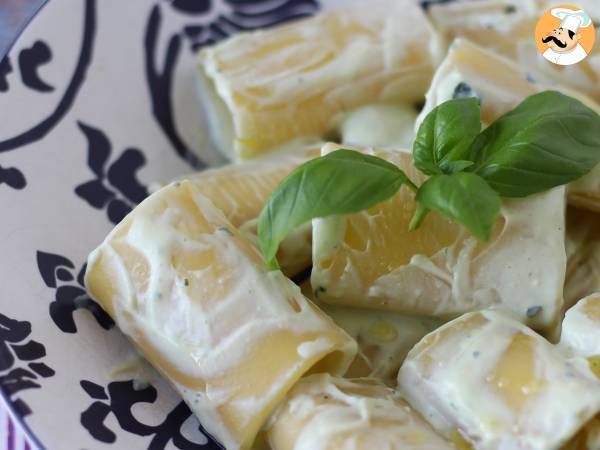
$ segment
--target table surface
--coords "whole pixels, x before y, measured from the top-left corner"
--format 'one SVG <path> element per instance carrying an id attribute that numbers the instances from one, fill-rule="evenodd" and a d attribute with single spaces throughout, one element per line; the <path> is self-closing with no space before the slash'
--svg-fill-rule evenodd
<path id="1" fill-rule="evenodd" d="M 27 24 L 46 0 L 0 0 L 0 60 L 4 57 L 9 50 L 19 33 Z M 8 411 L 2 399 L 0 397 L 0 450 L 28 450 L 36 448 L 33 444 L 29 442 L 19 425 L 14 419 Z"/>

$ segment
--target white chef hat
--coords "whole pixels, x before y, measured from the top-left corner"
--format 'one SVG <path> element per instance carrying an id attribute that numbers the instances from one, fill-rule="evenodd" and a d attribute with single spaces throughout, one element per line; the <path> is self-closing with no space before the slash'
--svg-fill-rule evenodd
<path id="1" fill-rule="evenodd" d="M 581 28 L 587 27 L 593 22 L 589 16 L 585 11 L 581 10 L 573 10 L 565 8 L 555 8 L 551 10 L 551 14 L 558 18 L 562 20 L 560 27 L 564 29 L 572 31 L 575 33 Z"/>

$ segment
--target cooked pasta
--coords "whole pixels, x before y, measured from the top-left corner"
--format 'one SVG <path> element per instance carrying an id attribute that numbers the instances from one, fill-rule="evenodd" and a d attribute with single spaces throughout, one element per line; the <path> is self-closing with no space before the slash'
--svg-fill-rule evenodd
<path id="1" fill-rule="evenodd" d="M 202 184 L 191 181 L 181 181 L 170 184 L 149 197 L 110 234 L 102 245 L 89 256 L 86 284 L 90 293 L 115 320 L 121 329 L 179 392 L 210 432 L 228 448 L 249 448 L 264 421 L 286 392 L 301 375 L 310 370 L 344 373 L 354 356 L 356 343 L 303 297 L 299 289 L 279 272 L 268 272 L 255 248 L 202 193 Z"/>
<path id="2" fill-rule="evenodd" d="M 205 109 L 216 143 L 227 154 L 235 158 L 249 158 L 268 151 L 290 140 L 308 136 L 323 137 L 331 130 L 344 112 L 377 101 L 418 102 L 427 90 L 441 49 L 433 29 L 416 2 L 386 0 L 328 13 L 281 28 L 237 36 L 215 47 L 208 48 L 200 52 L 200 86 Z M 402 27 L 411 27 L 412 32 L 408 34 L 402 32 Z M 423 52 L 422 43 L 428 43 L 428 48 Z"/>
<path id="3" fill-rule="evenodd" d="M 310 376 L 300 381 L 288 395 L 286 399 L 274 415 L 268 427 L 269 441 L 273 450 L 336 450 L 340 449 L 371 450 L 377 448 L 392 450 L 449 450 L 455 447 L 435 433 L 427 423 L 402 399 L 391 389 L 373 379 L 343 379 L 321 374 Z"/>
<path id="4" fill-rule="evenodd" d="M 433 5 L 429 10 L 430 17 L 435 26 L 446 38 L 449 43 L 455 38 L 462 37 L 489 49 L 516 62 L 535 79 L 544 79 L 553 84 L 564 85 L 588 95 L 600 102 L 600 52 L 597 46 L 589 57 L 577 64 L 564 68 L 550 64 L 539 56 L 533 36 L 537 21 L 544 12 L 561 4 L 551 0 L 486 0 L 480 1 L 460 0 Z M 596 0 L 583 0 L 571 3 L 582 7 L 596 21 L 600 21 L 600 9 Z"/>
<path id="5" fill-rule="evenodd" d="M 421 338 L 441 325 L 443 321 L 433 317 L 417 316 L 409 316 L 370 309 L 346 307 L 324 303 L 317 298 L 323 293 L 314 289 L 307 279 L 301 286 L 303 293 L 331 318 L 341 328 L 354 338 L 358 346 L 358 354 L 344 376 L 354 378 L 376 378 L 391 386 L 395 385 L 398 370 L 408 352 Z"/>
<path id="6" fill-rule="evenodd" d="M 522 199 L 505 199 L 500 218 L 490 244 L 481 244 L 454 223 L 432 212 L 418 230 L 409 233 L 408 226 L 415 209 L 414 194 L 404 186 L 393 198 L 369 210 L 352 215 L 314 220 L 313 226 L 313 268 L 311 279 L 314 288 L 322 291 L 319 299 L 328 303 L 393 311 L 405 314 L 451 317 L 475 310 L 495 306 L 510 310 L 523 321 L 544 332 L 553 333 L 559 323 L 562 309 L 566 259 L 564 238 L 565 220 L 565 187 Z M 420 174 L 412 166 L 410 154 L 394 151 L 360 150 L 375 154 L 397 165 L 417 181 Z M 322 151 L 327 153 L 340 147 L 329 143 Z"/>
<path id="7" fill-rule="evenodd" d="M 312 18 L 264 31 L 242 33 L 199 52 L 197 75 L 202 108 L 215 145 L 232 160 L 254 159 L 178 178 L 154 193 L 131 212 L 89 256 L 86 277 L 88 291 L 162 375 L 170 381 L 210 434 L 229 450 L 370 450 L 374 449 L 481 450 L 600 450 L 600 167 L 590 155 L 572 162 L 562 153 L 547 156 L 576 168 L 579 175 L 547 188 L 514 194 L 492 189 L 475 167 L 473 136 L 466 132 L 453 141 L 463 159 L 447 160 L 439 135 L 469 125 L 478 133 L 530 98 L 552 91 L 591 121 L 600 111 L 600 45 L 582 64 L 557 69 L 537 53 L 532 28 L 551 2 L 544 0 L 490 0 L 442 2 L 423 11 L 414 0 L 380 0 L 324 12 Z M 493 191 L 485 200 L 498 206 L 489 222 L 486 242 L 460 213 L 456 194 L 436 209 L 422 203 L 422 188 L 436 177 L 451 177 L 463 170 Z M 348 154 L 365 165 L 352 166 L 351 180 L 371 169 L 397 190 L 367 207 L 348 206 L 342 197 L 327 198 L 326 190 L 348 182 L 337 173 Z M 474 97 L 461 103 L 480 112 L 471 125 L 461 115 L 440 131 L 437 114 L 448 101 Z M 431 161 L 419 159 L 421 126 L 432 128 Z M 539 173 L 517 165 L 515 178 L 530 189 Z M 312 185 L 308 172 L 325 159 L 329 162 L 318 184 Z M 534 147 L 546 156 L 545 140 L 519 142 L 511 151 Z M 580 1 L 595 21 L 600 19 L 600 5 Z M 370 190 L 370 183 L 356 184 L 348 197 Z M 291 193 L 281 218 L 273 208 Z M 470 211 L 473 220 L 483 222 L 477 211 Z M 311 214 L 293 209 L 303 203 Z M 264 251 L 275 241 L 272 254 Z"/>
<path id="8" fill-rule="evenodd" d="M 479 449 L 555 449 L 566 443 L 573 435 L 600 411 L 600 386 L 586 359 L 580 356 L 569 356 L 511 317 L 495 310 L 467 314 L 428 335 L 411 350 L 398 375 L 399 388 L 411 405 L 424 415 L 437 431 L 447 436 L 457 432 L 475 445 Z"/>

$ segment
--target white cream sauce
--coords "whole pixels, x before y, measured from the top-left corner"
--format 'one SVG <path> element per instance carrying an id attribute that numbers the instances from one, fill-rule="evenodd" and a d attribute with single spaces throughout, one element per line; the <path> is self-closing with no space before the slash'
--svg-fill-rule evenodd
<path id="1" fill-rule="evenodd" d="M 563 321 L 560 345 L 568 352 L 573 355 L 579 355 L 585 357 L 600 356 L 600 291 L 582 299 L 567 311 Z"/>
<path id="2" fill-rule="evenodd" d="M 392 390 L 372 379 L 349 380 L 331 377 L 327 375 L 313 375 L 299 382 L 267 426 L 273 450 L 350 450 L 367 449 L 398 450 L 410 448 L 412 450 L 444 450 L 453 448 L 450 444 L 435 434 L 422 418 L 417 414 Z"/>
<path id="3" fill-rule="evenodd" d="M 341 126 L 342 143 L 357 146 L 382 148 L 411 149 L 414 139 L 414 125 L 417 115 L 416 108 L 412 105 L 383 104 L 367 105 L 347 114 Z"/>

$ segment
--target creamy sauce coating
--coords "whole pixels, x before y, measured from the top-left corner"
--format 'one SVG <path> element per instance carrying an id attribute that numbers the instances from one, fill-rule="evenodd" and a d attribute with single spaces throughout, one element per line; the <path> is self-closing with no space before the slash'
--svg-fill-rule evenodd
<path id="1" fill-rule="evenodd" d="M 442 247 L 432 256 L 415 254 L 407 265 L 389 268 L 373 282 L 366 286 L 361 283 L 361 272 L 364 268 L 353 266 L 350 259 L 342 274 L 334 277 L 330 268 L 324 267 L 322 263 L 342 249 L 350 255 L 361 250 L 350 249 L 344 240 L 346 220 L 340 217 L 313 220 L 313 271 L 311 277 L 312 284 L 327 289 L 323 301 L 352 306 L 381 308 L 412 315 L 430 315 L 443 318 L 455 316 L 474 310 L 493 306 L 511 311 L 525 323 L 551 334 L 555 334 L 563 304 L 563 289 L 566 267 L 565 238 L 565 187 L 558 188 L 522 199 L 505 199 L 502 206 L 500 227 L 488 245 L 480 246 L 475 239 L 463 231 L 450 247 Z M 338 146 L 326 145 L 323 152 L 334 150 Z M 353 301 L 359 296 L 360 302 Z"/>
<path id="2" fill-rule="evenodd" d="M 307 279 L 301 286 L 302 292 L 357 342 L 359 351 L 356 358 L 344 376 L 348 378 L 376 378 L 391 386 L 395 385 L 398 371 L 404 359 L 412 347 L 425 335 L 443 324 L 441 320 L 431 317 L 418 317 L 360 308 L 354 308 L 328 304 L 317 299 L 322 293 L 311 286 Z"/>
<path id="3" fill-rule="evenodd" d="M 109 280 L 95 278 L 107 269 L 111 270 L 110 288 L 112 297 L 96 298 L 110 311 L 121 330 L 142 348 L 143 352 L 184 396 L 205 427 L 229 448 L 247 448 L 256 421 L 265 416 L 295 379 L 315 363 L 337 349 L 342 355 L 323 369 L 343 372 L 353 357 L 356 344 L 306 300 L 297 287 L 279 271 L 267 271 L 258 252 L 202 193 L 201 188 L 189 181 L 178 181 L 162 189 L 145 201 L 89 256 L 86 283 L 92 294 L 102 291 Z M 280 355 L 268 374 L 262 373 L 260 358 L 266 348 Z M 238 384 L 243 372 L 247 378 L 244 385 Z"/>
<path id="4" fill-rule="evenodd" d="M 600 383 L 591 370 L 586 359 L 580 356 L 573 357 L 564 352 L 561 347 L 555 347 L 511 316 L 495 311 L 485 311 L 465 315 L 433 332 L 421 341 L 409 354 L 399 373 L 399 388 L 408 401 L 440 432 L 448 436 L 458 428 L 480 450 L 538 450 L 556 449 L 565 443 L 589 420 L 600 411 Z"/>
<path id="5" fill-rule="evenodd" d="M 268 436 L 273 450 L 368 450 L 375 449 L 398 450 L 410 448 L 412 450 L 442 450 L 455 448 L 451 444 L 435 434 L 428 424 L 404 401 L 392 390 L 373 379 L 358 379 L 352 380 L 336 378 L 326 375 L 313 375 L 299 382 L 273 417 L 268 426 Z"/>
<path id="6" fill-rule="evenodd" d="M 238 35 L 217 46 L 204 49 L 200 54 L 201 89 L 208 94 L 200 96 L 204 102 L 211 102 L 204 109 L 213 109 L 212 104 L 217 104 L 220 121 L 225 119 L 226 127 L 211 127 L 223 151 L 235 157 L 248 158 L 267 151 L 299 136 L 322 136 L 336 126 L 344 112 L 375 102 L 404 102 L 409 105 L 421 99 L 427 90 L 434 68 L 442 53 L 442 45 L 417 3 L 383 0 L 346 9 L 323 13 L 313 18 L 270 30 Z M 402 32 L 409 23 L 412 33 Z M 425 46 L 427 50 L 415 51 Z"/>
<path id="7" fill-rule="evenodd" d="M 367 105 L 347 114 L 341 126 L 342 143 L 355 146 L 402 149 L 411 148 L 414 140 L 414 124 L 417 117 L 415 106 L 411 105 L 384 104 Z"/>

